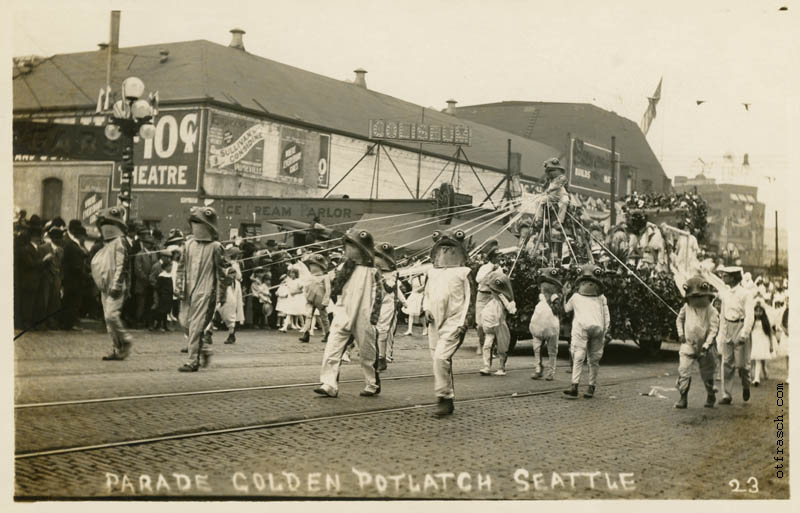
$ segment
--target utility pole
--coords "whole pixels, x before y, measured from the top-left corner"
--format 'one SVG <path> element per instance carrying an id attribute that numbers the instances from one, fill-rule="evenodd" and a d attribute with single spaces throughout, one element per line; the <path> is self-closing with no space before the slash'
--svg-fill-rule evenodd
<path id="1" fill-rule="evenodd" d="M 420 186 L 421 168 L 421 164 L 422 150 L 423 146 L 421 142 L 419 145 L 418 161 L 418 165 L 416 185 L 416 199 L 420 199 Z M 422 110 L 421 123 L 424 124 L 424 119 L 425 109 L 423 106 Z"/>
<path id="2" fill-rule="evenodd" d="M 510 199 L 511 195 L 511 139 L 507 139 L 507 165 L 506 188 L 506 193 L 505 195 L 507 199 Z"/>
<path id="3" fill-rule="evenodd" d="M 112 10 L 110 20 L 110 32 L 109 41 L 106 49 L 107 53 L 106 84 L 105 95 L 104 110 L 108 110 L 110 106 L 110 98 L 111 86 L 110 88 L 111 80 L 113 53 L 117 52 L 119 47 L 119 40 L 120 20 L 121 12 L 117 10 Z"/>
<path id="4" fill-rule="evenodd" d="M 616 224 L 615 198 L 616 188 L 616 161 L 615 144 L 616 140 L 615 136 L 612 136 L 611 141 L 611 159 L 610 166 L 611 170 L 610 189 L 610 223 L 612 227 Z"/>
<path id="5" fill-rule="evenodd" d="M 779 271 L 779 238 L 778 231 L 779 227 L 778 222 L 778 212 L 776 208 L 775 215 L 775 271 L 777 275 Z"/>

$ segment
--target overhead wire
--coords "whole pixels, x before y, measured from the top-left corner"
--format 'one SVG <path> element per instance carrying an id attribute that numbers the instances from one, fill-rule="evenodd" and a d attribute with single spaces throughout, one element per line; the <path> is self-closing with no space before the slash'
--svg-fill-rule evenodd
<path id="1" fill-rule="evenodd" d="M 631 269 L 610 250 L 603 244 L 584 226 L 573 216 L 571 214 L 567 213 L 574 222 L 588 233 L 591 238 L 605 251 L 621 265 L 632 275 L 652 294 L 668 308 L 671 312 L 677 316 L 678 312 L 647 284 L 635 271 Z"/>

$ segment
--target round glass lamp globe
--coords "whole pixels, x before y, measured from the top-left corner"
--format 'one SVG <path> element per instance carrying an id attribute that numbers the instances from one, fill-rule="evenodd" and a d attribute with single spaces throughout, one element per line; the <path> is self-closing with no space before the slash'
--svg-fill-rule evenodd
<path id="1" fill-rule="evenodd" d="M 156 129 L 154 125 L 149 123 L 141 126 L 139 130 L 139 135 L 144 139 L 152 139 L 155 135 Z"/>
<path id="2" fill-rule="evenodd" d="M 112 124 L 107 124 L 104 130 L 105 135 L 109 140 L 114 141 L 118 140 L 121 136 L 121 132 L 120 128 L 116 125 Z"/>
<path id="3" fill-rule="evenodd" d="M 123 91 L 126 98 L 132 98 L 137 99 L 144 94 L 145 86 L 142 80 L 136 77 L 129 77 L 123 81 L 122 86 Z"/>

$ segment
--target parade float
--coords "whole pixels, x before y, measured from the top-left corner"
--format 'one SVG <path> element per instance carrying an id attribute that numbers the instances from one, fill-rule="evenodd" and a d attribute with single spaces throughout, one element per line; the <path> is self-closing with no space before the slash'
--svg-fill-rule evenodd
<path id="1" fill-rule="evenodd" d="M 676 339 L 675 319 L 682 303 L 682 286 L 692 275 L 701 274 L 718 288 L 722 282 L 713 274 L 714 264 L 710 260 L 702 261 L 707 219 L 707 204 L 698 194 L 644 195 L 636 194 L 623 198 L 617 203 L 619 222 L 613 226 L 605 219 L 605 226 L 586 211 L 582 202 L 571 194 L 566 201 L 556 193 L 546 191 L 536 194 L 523 194 L 510 230 L 520 239 L 516 252 L 506 255 L 506 266 L 510 272 L 517 305 L 517 314 L 509 320 L 512 333 L 512 348 L 518 340 L 529 340 L 528 323 L 538 298 L 538 289 L 535 278 L 537 269 L 547 267 L 560 269 L 559 279 L 563 284 L 576 279 L 581 264 L 594 263 L 603 268 L 604 293 L 609 303 L 611 326 L 606 340 L 633 341 L 648 357 L 657 355 L 663 342 Z M 569 339 L 571 319 L 561 313 L 561 339 Z"/>

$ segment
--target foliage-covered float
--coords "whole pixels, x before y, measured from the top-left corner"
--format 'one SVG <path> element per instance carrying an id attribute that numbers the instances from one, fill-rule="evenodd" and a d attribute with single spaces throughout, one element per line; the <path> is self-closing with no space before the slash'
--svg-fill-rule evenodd
<path id="1" fill-rule="evenodd" d="M 517 252 L 507 254 L 505 265 L 510 271 L 518 313 L 509 320 L 512 333 L 512 346 L 519 340 L 529 339 L 528 324 L 538 299 L 538 288 L 535 278 L 537 269 L 544 267 L 559 267 L 561 283 L 573 282 L 577 275 L 579 265 L 586 263 L 595 263 L 604 269 L 604 293 L 609 303 L 611 327 L 606 340 L 632 340 L 649 356 L 657 355 L 663 341 L 676 338 L 675 319 L 682 303 L 682 284 L 693 274 L 701 272 L 715 284 L 719 281 L 698 259 L 700 248 L 705 239 L 707 203 L 697 194 L 651 195 L 633 195 L 622 199 L 622 223 L 608 227 L 608 213 L 589 215 L 574 196 L 566 203 L 558 201 L 556 195 L 547 191 L 539 194 L 522 196 L 517 220 L 511 229 L 520 237 Z M 562 339 L 569 339 L 571 318 L 561 312 Z M 605 221 L 605 227 L 598 221 Z"/>

